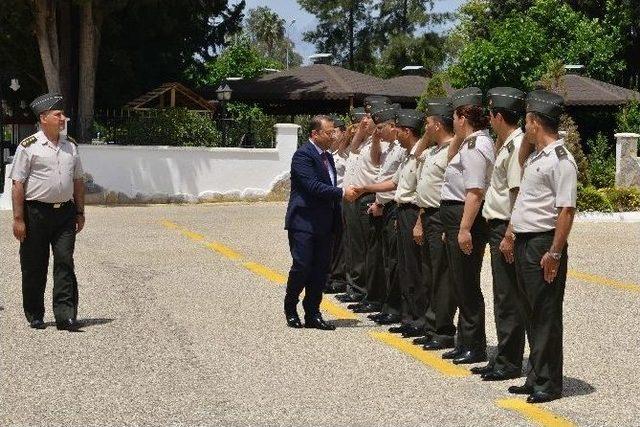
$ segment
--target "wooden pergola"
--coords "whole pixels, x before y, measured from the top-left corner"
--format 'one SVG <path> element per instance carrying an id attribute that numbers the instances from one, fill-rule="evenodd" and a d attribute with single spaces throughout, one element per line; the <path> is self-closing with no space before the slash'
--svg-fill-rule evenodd
<path id="1" fill-rule="evenodd" d="M 125 109 L 140 111 L 145 111 L 177 107 L 183 107 L 192 111 L 212 113 L 216 111 L 216 104 L 210 102 L 195 92 L 183 85 L 176 82 L 168 82 L 142 95 L 126 104 Z"/>

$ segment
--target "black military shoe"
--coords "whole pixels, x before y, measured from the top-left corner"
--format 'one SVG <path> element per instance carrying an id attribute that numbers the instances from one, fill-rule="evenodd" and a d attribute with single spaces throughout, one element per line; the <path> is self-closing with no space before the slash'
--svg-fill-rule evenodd
<path id="1" fill-rule="evenodd" d="M 474 367 L 469 370 L 473 374 L 479 375 L 483 375 L 493 371 L 493 365 L 494 364 L 490 363 L 484 366 Z"/>
<path id="2" fill-rule="evenodd" d="M 487 360 L 487 356 L 486 352 L 482 351 L 468 351 L 461 353 L 458 357 L 453 359 L 453 364 L 469 364 L 483 362 Z"/>
<path id="3" fill-rule="evenodd" d="M 39 329 L 41 330 L 46 328 L 46 326 L 42 319 L 35 319 L 30 322 L 29 326 L 34 329 Z"/>
<path id="4" fill-rule="evenodd" d="M 341 302 L 346 303 L 354 303 L 361 302 L 364 298 L 364 296 L 360 295 L 354 295 L 346 293 L 347 294 L 340 294 L 335 296 L 336 299 Z"/>
<path id="5" fill-rule="evenodd" d="M 387 314 L 386 316 L 381 318 L 376 321 L 379 325 L 389 325 L 399 323 L 401 322 L 401 316 L 396 314 Z"/>
<path id="6" fill-rule="evenodd" d="M 392 327 L 387 330 L 391 333 L 401 334 L 407 331 L 411 328 L 411 326 L 407 324 L 401 324 L 400 326 Z"/>
<path id="7" fill-rule="evenodd" d="M 483 381 L 501 381 L 513 379 L 520 377 L 520 372 L 506 372 L 499 369 L 482 374 L 481 377 Z"/>
<path id="8" fill-rule="evenodd" d="M 442 354 L 442 358 L 445 359 L 454 359 L 460 356 L 463 352 L 464 351 L 460 348 L 455 348 Z"/>
<path id="9" fill-rule="evenodd" d="M 380 312 L 382 313 L 374 313 L 367 316 L 370 320 L 377 322 L 377 321 L 382 319 L 387 316 L 387 315 L 388 314 Z"/>
<path id="10" fill-rule="evenodd" d="M 414 326 L 410 326 L 406 331 L 402 332 L 402 337 L 407 338 L 420 337 L 424 335 L 424 332 L 422 328 L 419 328 Z"/>
<path id="11" fill-rule="evenodd" d="M 508 392 L 512 394 L 524 395 L 527 394 L 533 394 L 534 390 L 533 391 L 533 386 L 530 386 L 526 384 L 525 384 L 521 386 L 511 386 L 508 388 Z"/>
<path id="12" fill-rule="evenodd" d="M 449 340 L 440 340 L 434 339 L 424 343 L 423 348 L 425 350 L 433 351 L 434 350 L 441 350 L 450 348 L 454 348 L 454 341 L 453 339 Z"/>
<path id="13" fill-rule="evenodd" d="M 415 345 L 424 345 L 432 340 L 431 336 L 427 335 L 427 336 L 420 337 L 413 339 L 412 343 Z"/>
<path id="14" fill-rule="evenodd" d="M 346 285 L 345 283 L 337 282 L 330 282 L 325 288 L 324 293 L 329 294 L 335 294 L 344 293 L 346 290 Z"/>
<path id="15" fill-rule="evenodd" d="M 299 317 L 296 313 L 292 315 L 286 315 L 286 321 L 288 326 L 292 328 L 302 328 L 303 326 Z"/>
<path id="16" fill-rule="evenodd" d="M 561 398 L 561 394 L 557 394 L 538 391 L 536 391 L 527 398 L 527 403 L 542 403 L 552 401 Z"/>
<path id="17" fill-rule="evenodd" d="M 66 330 L 70 332 L 81 332 L 81 325 L 76 319 L 70 318 L 62 321 L 56 322 L 56 326 L 58 330 Z"/>

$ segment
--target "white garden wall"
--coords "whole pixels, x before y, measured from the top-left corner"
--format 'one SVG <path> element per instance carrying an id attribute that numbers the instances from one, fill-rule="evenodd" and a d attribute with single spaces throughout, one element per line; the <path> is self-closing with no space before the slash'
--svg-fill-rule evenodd
<path id="1" fill-rule="evenodd" d="M 256 199 L 268 197 L 280 185 L 287 185 L 291 159 L 297 147 L 299 126 L 292 124 L 276 124 L 276 148 L 269 149 L 136 146 L 80 145 L 80 154 L 87 177 L 87 203 L 139 203 L 192 202 L 237 199 Z M 0 198 L 0 209 L 11 209 L 10 191 L 6 191 Z M 6 189 L 11 188 L 8 179 Z M 10 165 L 7 169 L 7 177 L 10 170 Z"/>

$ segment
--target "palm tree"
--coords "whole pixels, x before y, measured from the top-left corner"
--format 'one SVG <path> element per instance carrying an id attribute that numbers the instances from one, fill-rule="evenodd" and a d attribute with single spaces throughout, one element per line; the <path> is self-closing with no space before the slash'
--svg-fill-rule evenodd
<path id="1" fill-rule="evenodd" d="M 255 41 L 264 45 L 268 57 L 273 57 L 277 45 L 285 37 L 285 20 L 281 18 L 278 14 L 267 7 L 261 6 L 249 11 L 247 22 L 248 29 L 255 39 Z"/>

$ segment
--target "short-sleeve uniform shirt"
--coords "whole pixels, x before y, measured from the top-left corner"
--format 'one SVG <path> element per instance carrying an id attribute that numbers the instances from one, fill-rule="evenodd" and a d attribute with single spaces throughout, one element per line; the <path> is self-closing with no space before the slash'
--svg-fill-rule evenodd
<path id="1" fill-rule="evenodd" d="M 521 178 L 522 172 L 518 157 L 518 152 L 524 136 L 522 131 L 519 127 L 505 140 L 503 144 L 497 152 L 495 164 L 491 178 L 490 184 L 485 196 L 485 201 L 482 212 L 483 217 L 487 219 L 493 219 L 508 220 L 510 219 L 513 206 L 510 191 L 519 187 Z"/>
<path id="2" fill-rule="evenodd" d="M 396 141 L 389 143 L 382 141 L 382 147 L 381 163 L 377 179 L 378 183 L 390 180 L 392 180 L 395 174 L 407 156 L 407 150 L 400 145 L 398 141 Z M 395 191 L 388 191 L 390 192 L 378 193 L 376 195 L 376 202 L 379 204 L 385 204 L 394 200 Z"/>
<path id="3" fill-rule="evenodd" d="M 84 173 L 76 144 L 70 140 L 64 135 L 60 135 L 58 144 L 49 141 L 43 132 L 39 132 L 27 138 L 18 146 L 14 158 L 10 177 L 13 180 L 24 183 L 25 189 L 25 199 L 49 203 L 62 203 L 73 199 L 73 180 L 83 179 Z"/>
<path id="4" fill-rule="evenodd" d="M 417 160 L 415 154 L 419 143 L 416 143 L 408 155 L 404 160 L 396 172 L 392 180 L 397 186 L 394 199 L 399 204 L 416 203 L 417 171 Z"/>
<path id="5" fill-rule="evenodd" d="M 458 152 L 449 163 L 445 171 L 444 179 L 444 183 L 442 187 L 441 200 L 459 201 L 464 202 L 466 195 L 466 191 L 470 189 L 482 189 L 484 192 L 488 188 L 495 158 L 493 141 L 487 130 L 481 130 L 473 133 L 464 140 Z"/>
<path id="6" fill-rule="evenodd" d="M 447 166 L 449 142 L 441 146 L 435 146 L 424 150 L 418 161 L 418 181 L 416 191 L 416 204 L 423 208 L 436 208 L 440 206 L 441 191 L 444 180 L 444 174 Z"/>
<path id="7" fill-rule="evenodd" d="M 574 158 L 564 145 L 564 140 L 560 139 L 538 152 L 533 152 L 524 164 L 524 172 L 520 186 L 520 191 L 515 203 L 511 219 L 514 232 L 543 232 L 555 229 L 558 216 L 558 209 L 565 207 L 576 207 L 577 191 L 577 167 Z"/>

